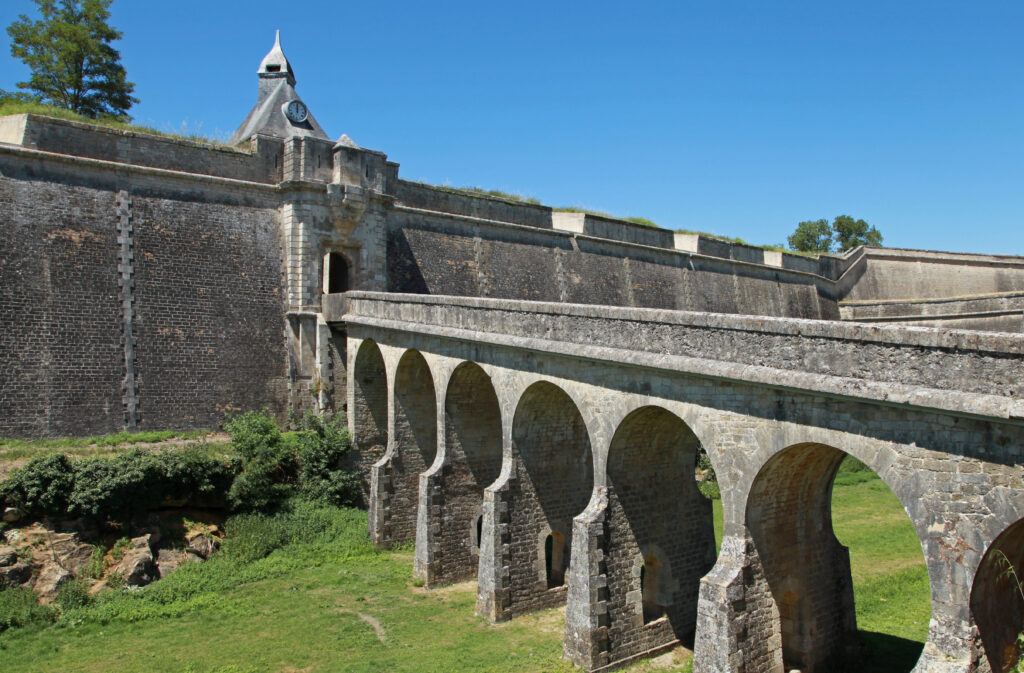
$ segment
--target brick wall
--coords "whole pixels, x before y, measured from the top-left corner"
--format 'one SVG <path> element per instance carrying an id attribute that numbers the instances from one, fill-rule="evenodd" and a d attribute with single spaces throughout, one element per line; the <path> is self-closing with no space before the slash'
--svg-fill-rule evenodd
<path id="1" fill-rule="evenodd" d="M 394 396 L 394 428 L 389 449 L 389 460 L 380 470 L 382 485 L 378 497 L 382 499 L 379 523 L 382 539 L 391 545 L 414 541 L 419 493 L 419 475 L 432 464 L 436 451 L 436 403 L 433 380 L 429 367 L 418 351 L 409 351 L 401 358 L 396 372 Z"/>
<path id="2" fill-rule="evenodd" d="M 565 585 L 548 587 L 545 570 L 545 534 L 549 531 L 560 533 L 564 537 L 563 572 L 568 570 L 571 545 L 572 519 L 586 508 L 593 486 L 593 473 L 590 440 L 583 420 L 576 406 L 566 394 L 551 383 L 537 383 L 525 392 L 516 411 L 513 427 L 513 457 L 515 464 L 515 477 L 508 492 L 508 562 L 510 573 L 506 588 L 509 592 L 507 609 L 513 615 L 559 604 L 565 601 Z"/>
<path id="3" fill-rule="evenodd" d="M 101 434 L 118 431 L 123 428 L 122 380 L 124 376 L 123 350 L 120 341 L 120 310 L 117 266 L 118 258 L 115 193 L 106 190 L 0 177 L 0 325 L 0 436 L 22 437 Z"/>
<path id="4" fill-rule="evenodd" d="M 430 521 L 437 525 L 431 536 L 434 547 L 426 580 L 432 584 L 450 583 L 474 577 L 477 571 L 479 539 L 477 533 L 478 518 L 482 516 L 483 490 L 496 480 L 501 470 L 502 454 L 502 432 L 499 402 L 489 379 L 482 369 L 474 363 L 465 363 L 456 369 L 451 378 L 445 398 L 445 462 L 440 472 L 430 480 L 430 488 L 432 495 Z"/>
<path id="5" fill-rule="evenodd" d="M 141 179 L 136 187 L 107 173 L 38 179 L 31 170 L 15 171 L 19 178 L 0 178 L 0 225 L 5 233 L 0 242 L 0 369 L 3 373 L 0 397 L 0 436 L 79 436 L 115 432 L 125 428 L 125 372 L 132 368 L 137 388 L 137 416 L 140 429 L 218 427 L 227 412 L 263 408 L 285 410 L 287 398 L 281 292 L 281 249 L 277 237 L 276 202 L 192 189 L 185 191 Z M 133 354 L 128 358 L 122 337 L 130 326 L 134 332 Z M 126 284 L 128 304 L 122 304 L 122 283 Z"/>

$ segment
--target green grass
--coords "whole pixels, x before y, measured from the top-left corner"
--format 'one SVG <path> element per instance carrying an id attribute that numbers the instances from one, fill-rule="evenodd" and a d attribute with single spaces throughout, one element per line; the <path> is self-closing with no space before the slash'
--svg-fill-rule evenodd
<path id="1" fill-rule="evenodd" d="M 326 509 L 304 504 L 280 517 L 240 517 L 230 520 L 224 552 L 206 564 L 187 566 L 165 580 L 130 594 L 111 593 L 86 608 L 66 613 L 57 626 L 14 628 L 0 634 L 0 657 L 5 673 L 46 670 L 102 671 L 118 669 L 202 673 L 261 673 L 273 671 L 432 672 L 463 671 L 574 671 L 562 658 L 563 610 L 546 610 L 495 626 L 474 615 L 475 583 L 434 590 L 418 589 L 411 578 L 412 554 L 408 547 L 386 552 L 375 550 L 367 540 L 365 511 Z M 873 473 L 844 469 L 843 474 L 863 474 L 868 478 L 834 488 L 833 513 L 837 537 L 851 549 L 858 622 L 867 652 L 866 671 L 908 671 L 916 660 L 927 629 L 930 608 L 921 550 L 909 521 L 893 495 Z M 721 540 L 721 501 L 713 501 L 717 540 Z M 653 669 L 643 662 L 629 669 L 636 673 Z M 684 656 L 672 670 L 690 670 Z"/>
<path id="2" fill-rule="evenodd" d="M 134 433 L 122 432 L 106 435 L 81 438 L 66 438 L 26 440 L 0 438 L 0 461 L 27 459 L 54 453 L 66 453 L 74 456 L 101 455 L 115 452 L 120 448 L 142 443 L 157 443 L 174 439 L 185 440 L 195 440 L 210 434 L 209 430 L 189 430 L 185 431 L 146 431 Z"/>
<path id="3" fill-rule="evenodd" d="M 185 128 L 180 132 L 165 132 L 149 126 L 135 124 L 126 119 L 122 118 L 107 116 L 96 118 L 87 117 L 63 108 L 36 102 L 23 101 L 7 98 L 0 98 L 0 116 L 20 114 L 34 114 L 100 126 L 112 129 L 186 140 L 215 145 L 224 145 L 224 143 L 197 132 L 192 132 Z"/>

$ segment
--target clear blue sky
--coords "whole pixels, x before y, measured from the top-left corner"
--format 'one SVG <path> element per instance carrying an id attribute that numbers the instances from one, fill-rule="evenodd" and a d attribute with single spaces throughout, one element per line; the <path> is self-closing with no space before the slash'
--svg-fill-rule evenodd
<path id="1" fill-rule="evenodd" d="M 117 45 L 141 103 L 131 111 L 137 121 L 165 130 L 187 129 L 225 137 L 243 120 L 256 98 L 256 69 L 280 27 L 285 51 L 297 73 L 299 92 L 330 136 L 344 134 L 400 163 L 402 177 L 435 183 L 503 189 L 541 198 L 542 202 L 648 217 L 669 228 L 700 229 L 763 243 L 782 242 L 800 220 L 851 214 L 879 227 L 890 246 L 1024 255 L 1024 2 L 803 2 L 769 3 L 715 1 L 650 3 L 548 2 L 222 2 L 114 0 L 112 23 L 126 35 Z M 10 89 L 27 71 L 3 49 L 0 55 L 0 87 Z M 35 13 L 31 0 L 2 0 L 0 22 L 6 26 L 21 12 Z"/>

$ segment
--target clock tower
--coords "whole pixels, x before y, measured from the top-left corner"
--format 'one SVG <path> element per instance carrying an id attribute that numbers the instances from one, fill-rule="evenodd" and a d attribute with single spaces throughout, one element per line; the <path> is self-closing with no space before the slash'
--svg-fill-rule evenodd
<path id="1" fill-rule="evenodd" d="M 277 31 L 273 47 L 262 61 L 258 70 L 258 92 L 257 103 L 229 141 L 230 145 L 238 145 L 247 141 L 256 134 L 286 139 L 296 136 L 329 140 L 295 90 L 296 81 L 293 68 L 283 52 L 280 41 L 280 31 Z"/>

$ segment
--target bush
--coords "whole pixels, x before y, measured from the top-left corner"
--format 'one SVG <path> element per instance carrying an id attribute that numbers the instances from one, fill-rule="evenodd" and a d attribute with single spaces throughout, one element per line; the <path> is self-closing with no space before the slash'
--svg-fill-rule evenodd
<path id="1" fill-rule="evenodd" d="M 92 598 L 88 593 L 89 587 L 88 583 L 82 579 L 74 579 L 59 585 L 57 596 L 57 602 L 63 612 L 65 611 L 84 607 L 90 603 Z"/>
<path id="2" fill-rule="evenodd" d="M 23 467 L 12 471 L 0 487 L 0 495 L 23 511 L 45 513 L 65 513 L 68 509 L 68 496 L 72 493 L 74 484 L 74 473 L 71 463 L 65 455 L 59 454 L 34 459 Z"/>
<path id="3" fill-rule="evenodd" d="M 36 595 L 32 590 L 19 587 L 8 588 L 0 591 L 0 632 L 16 627 L 22 627 L 32 624 L 46 625 L 53 622 L 57 614 L 54 607 L 37 604 Z"/>
<path id="4" fill-rule="evenodd" d="M 36 458 L 23 467 L 13 471 L 0 488 L 0 494 L 26 511 L 34 514 L 64 517 L 68 515 L 127 521 L 134 516 L 155 508 L 167 497 L 185 498 L 225 492 L 238 468 L 236 464 L 219 460 L 195 447 L 180 450 L 154 453 L 137 450 L 111 457 L 98 457 L 70 461 L 66 455 L 60 454 Z"/>
<path id="5" fill-rule="evenodd" d="M 229 500 L 233 508 L 240 511 L 267 511 L 279 506 L 294 495 L 326 504 L 341 505 L 354 503 L 358 495 L 358 476 L 341 468 L 350 446 L 349 435 L 340 418 L 330 419 L 308 413 L 303 421 L 304 430 L 282 434 L 274 421 L 265 411 L 251 412 L 233 418 L 226 426 L 242 461 L 242 466 L 229 491 Z"/>
<path id="6" fill-rule="evenodd" d="M 342 468 L 351 445 L 348 432 L 339 419 L 325 419 L 309 413 L 306 418 L 306 430 L 300 437 L 298 449 L 299 476 L 302 496 L 306 499 L 332 505 L 354 505 L 359 495 L 359 483 L 357 475 Z"/>
<path id="7" fill-rule="evenodd" d="M 292 494 L 296 469 L 294 455 L 282 441 L 282 436 L 276 423 L 265 410 L 259 412 L 249 412 L 232 418 L 225 426 L 231 436 L 232 444 L 242 461 L 241 468 L 228 491 L 228 500 L 235 510 L 266 510 L 278 506 Z"/>

